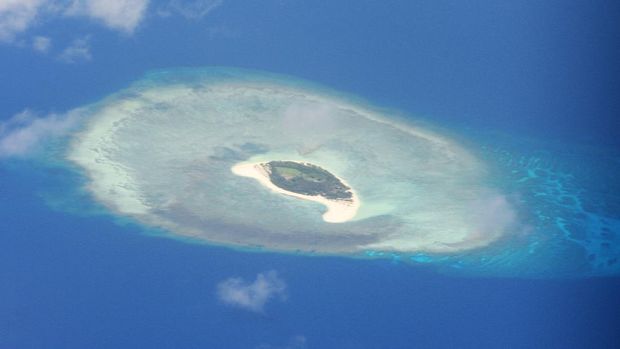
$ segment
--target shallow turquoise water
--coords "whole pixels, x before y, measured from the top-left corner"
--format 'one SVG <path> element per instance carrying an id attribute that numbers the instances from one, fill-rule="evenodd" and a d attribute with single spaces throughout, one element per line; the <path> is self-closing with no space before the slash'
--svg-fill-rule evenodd
<path id="1" fill-rule="evenodd" d="M 444 134 L 455 139 L 484 163 L 489 173 L 486 184 L 502 192 L 514 206 L 517 214 L 518 226 L 488 246 L 463 252 L 447 253 L 404 252 L 367 249 L 362 253 L 351 255 L 358 258 L 384 258 L 415 264 L 428 265 L 444 272 L 471 275 L 539 277 L 573 277 L 616 274 L 620 269 L 618 261 L 620 246 L 617 236 L 620 224 L 617 212 L 620 204 L 618 185 L 614 181 L 614 173 L 618 173 L 619 156 L 611 149 L 547 142 L 494 133 L 490 131 L 466 129 L 458 126 L 435 125 L 431 122 L 423 121 L 423 125 L 437 134 Z M 261 72 L 223 68 L 211 69 L 184 69 L 153 72 L 133 86 L 137 91 L 170 84 L 194 84 L 200 89 L 204 82 L 233 81 L 237 83 L 254 83 L 258 81 L 305 89 L 344 99 L 396 116 L 395 120 L 420 124 L 420 120 L 385 108 L 380 109 L 361 99 L 305 81 Z M 87 108 L 97 110 L 118 99 L 133 98 L 130 88 Z M 171 237 L 201 243 L 205 242 L 163 233 Z"/>
<path id="2" fill-rule="evenodd" d="M 536 207 L 543 217 L 523 206 L 519 219 L 544 228 L 499 244 L 493 249 L 447 258 L 426 254 L 359 259 L 239 250 L 179 239 L 112 214 L 81 190 L 87 180 L 65 162 L 61 151 L 38 160 L 0 161 L 0 348 L 284 348 L 296 345 L 308 348 L 614 348 L 620 341 L 618 318 L 620 306 L 620 279 L 612 261 L 618 239 L 590 222 L 606 224 L 618 218 L 617 182 L 620 120 L 618 28 L 620 2 L 608 0 L 594 2 L 538 1 L 358 1 L 353 7 L 350 1 L 221 1 L 222 5 L 203 19 L 189 21 L 179 15 L 160 19 L 156 11 L 170 0 L 153 0 L 143 21 L 132 37 L 119 34 L 92 20 L 63 16 L 39 21 L 14 44 L 0 44 L 2 120 L 28 109 L 41 116 L 93 103 L 141 78 L 145 71 L 164 67 L 230 65 L 281 73 L 315 81 L 342 92 L 349 92 L 433 125 L 460 142 L 493 168 L 495 185 Z M 219 282 L 234 276 L 248 280 L 274 269 L 288 285 L 288 300 L 269 303 L 263 315 L 221 305 L 214 291 Z M 65 64 L 55 59 L 72 40 L 88 37 L 93 60 L 77 64 Z M 50 36 L 53 45 L 46 56 L 27 47 L 34 35 Z M 556 198 L 559 190 L 579 199 L 585 215 L 573 202 Z M 573 241 L 568 240 L 554 218 L 564 218 Z"/>

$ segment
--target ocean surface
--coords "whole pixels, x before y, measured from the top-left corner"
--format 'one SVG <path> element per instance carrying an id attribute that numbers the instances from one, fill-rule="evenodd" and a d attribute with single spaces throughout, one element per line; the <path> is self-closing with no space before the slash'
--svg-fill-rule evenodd
<path id="1" fill-rule="evenodd" d="M 268 2 L 259 5 L 230 1 L 208 17 L 208 25 L 199 26 L 173 18 L 137 32 L 134 38 L 124 39 L 98 28 L 92 29 L 94 57 L 88 64 L 66 65 L 24 50 L 0 47 L 1 115 L 4 120 L 27 108 L 41 113 L 62 112 L 97 101 L 130 85 L 149 71 L 179 67 L 231 66 L 289 75 L 327 86 L 445 130 L 503 175 L 499 186 L 520 194 L 523 205 L 535 208 L 530 215 L 534 232 L 524 236 L 517 247 L 503 249 L 506 255 L 481 264 L 484 255 L 460 256 L 445 263 L 425 254 L 403 258 L 347 258 L 243 251 L 174 239 L 105 210 L 82 189 L 86 180 L 63 160 L 62 145 L 54 144 L 31 157 L 0 159 L 0 348 L 499 348 L 614 348 L 620 341 L 620 277 L 620 185 L 617 180 L 620 164 L 618 77 L 618 31 L 615 27 L 620 8 L 615 2 L 521 2 L 509 5 L 486 1 L 464 4 L 445 2 L 397 2 L 389 6 L 364 1 L 353 7 L 346 2 L 319 4 Z M 286 297 L 269 301 L 259 312 L 228 306 L 218 297 L 217 284 L 234 276 L 252 282 L 258 274 L 273 271 L 286 283 Z M 72 29 L 70 24 L 54 24 L 51 29 L 62 35 Z M 219 28 L 219 36 L 206 29 Z"/>
<path id="2" fill-rule="evenodd" d="M 614 347 L 617 339 L 617 311 L 620 305 L 617 295 L 620 283 L 617 277 L 564 279 L 556 278 L 466 277 L 442 274 L 428 268 L 389 260 L 360 260 L 347 258 L 294 256 L 270 253 L 250 253 L 189 243 L 144 234 L 143 228 L 104 216 L 90 216 L 51 210 L 35 189 L 44 190 L 51 179 L 64 173 L 40 173 L 19 164 L 19 176 L 12 168 L 10 176 L 3 168 L 2 196 L 16 199 L 2 201 L 3 222 L 0 303 L 2 314 L 0 343 L 7 348 L 122 348 L 145 347 L 170 348 L 254 348 L 263 343 L 284 348 L 302 335 L 308 347 L 335 348 L 488 347 Z M 286 301 L 270 303 L 264 313 L 258 314 L 224 306 L 216 299 L 215 284 L 233 275 L 252 280 L 256 273 L 276 269 L 289 287 Z"/>

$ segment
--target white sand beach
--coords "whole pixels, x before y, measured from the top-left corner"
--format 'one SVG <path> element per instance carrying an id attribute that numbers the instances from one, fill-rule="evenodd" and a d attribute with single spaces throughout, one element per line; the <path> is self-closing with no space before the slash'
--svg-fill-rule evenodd
<path id="1" fill-rule="evenodd" d="M 285 190 L 278 187 L 271 182 L 268 172 L 261 163 L 238 163 L 230 169 L 236 175 L 255 179 L 264 186 L 275 192 L 305 200 L 308 200 L 320 203 L 326 206 L 327 210 L 322 217 L 325 222 L 332 223 L 341 223 L 346 222 L 354 218 L 361 204 L 359 198 L 351 188 L 352 196 L 351 200 L 330 200 L 320 196 L 313 196 L 300 194 Z M 342 183 L 350 187 L 345 181 L 337 177 Z"/>

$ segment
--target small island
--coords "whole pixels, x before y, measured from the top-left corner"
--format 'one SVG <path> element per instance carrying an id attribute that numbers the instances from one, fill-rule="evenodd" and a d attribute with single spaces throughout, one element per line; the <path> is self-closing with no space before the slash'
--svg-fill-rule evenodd
<path id="1" fill-rule="evenodd" d="M 350 188 L 332 174 L 318 166 L 308 163 L 302 163 L 291 161 L 270 161 L 263 166 L 268 169 L 270 179 L 273 184 L 285 190 L 300 194 L 312 196 L 318 195 L 330 200 L 346 200 L 351 201 L 353 195 Z"/>
<path id="2" fill-rule="evenodd" d="M 341 179 L 319 166 L 305 162 L 276 160 L 262 163 L 239 163 L 231 168 L 232 172 L 237 175 L 256 179 L 263 185 L 275 192 L 302 199 L 323 203 L 328 209 L 323 216 L 324 221 L 332 223 L 340 223 L 348 221 L 354 217 L 360 205 L 359 199 L 353 190 Z"/>

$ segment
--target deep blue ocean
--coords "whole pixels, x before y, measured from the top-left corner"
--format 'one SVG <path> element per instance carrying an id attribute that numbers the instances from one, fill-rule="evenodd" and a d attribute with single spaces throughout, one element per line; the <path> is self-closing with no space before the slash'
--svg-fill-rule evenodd
<path id="1" fill-rule="evenodd" d="M 84 179 L 66 168 L 61 156 L 0 159 L 0 348 L 537 348 L 620 348 L 620 284 L 618 254 L 620 247 L 620 186 L 617 182 L 620 166 L 620 68 L 620 30 L 616 29 L 620 6 L 614 1 L 522 1 L 517 3 L 432 1 L 348 2 L 226 1 L 199 23 L 175 17 L 164 20 L 153 18 L 130 38 L 75 22 L 51 23 L 45 28 L 66 41 L 74 30 L 86 30 L 92 37 L 93 60 L 71 66 L 23 49 L 0 45 L 0 118 L 7 119 L 26 108 L 42 113 L 61 112 L 97 101 L 123 88 L 152 70 L 176 67 L 231 66 L 289 75 L 325 85 L 455 132 L 505 171 L 544 180 L 517 188 L 547 188 L 554 202 L 574 209 L 570 196 L 578 194 L 589 212 L 605 212 L 596 219 L 576 209 L 567 217 L 567 236 L 580 242 L 560 247 L 549 245 L 529 263 L 520 263 L 513 274 L 452 272 L 454 268 L 390 259 L 357 259 L 240 251 L 169 239 L 121 217 L 113 217 L 79 192 Z M 268 303 L 264 312 L 251 312 L 225 305 L 216 297 L 216 284 L 235 275 L 249 281 L 268 270 L 276 270 L 287 285 L 287 299 Z M 528 274 L 528 267 L 543 271 Z"/>

